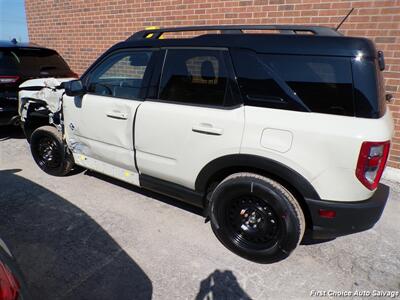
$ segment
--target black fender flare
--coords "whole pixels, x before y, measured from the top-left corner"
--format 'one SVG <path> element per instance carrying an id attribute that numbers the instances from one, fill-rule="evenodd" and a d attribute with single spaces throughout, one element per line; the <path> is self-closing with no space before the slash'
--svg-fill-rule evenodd
<path id="1" fill-rule="evenodd" d="M 236 168 L 241 169 L 250 169 L 269 174 L 289 184 L 301 194 L 305 198 L 320 200 L 319 195 L 309 181 L 296 171 L 281 163 L 261 156 L 246 154 L 234 154 L 228 155 L 216 159 L 210 162 L 201 170 L 196 179 L 195 186 L 195 190 L 206 194 L 208 185 L 213 178 L 219 174 L 224 173 L 224 171 L 233 170 Z"/>

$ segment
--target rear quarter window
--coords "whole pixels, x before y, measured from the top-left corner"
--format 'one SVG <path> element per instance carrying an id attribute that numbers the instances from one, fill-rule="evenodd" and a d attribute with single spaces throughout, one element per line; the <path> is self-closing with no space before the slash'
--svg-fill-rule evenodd
<path id="1" fill-rule="evenodd" d="M 351 67 L 351 62 L 349 58 L 324 57 L 311 56 L 273 55 L 259 55 L 263 62 L 270 65 L 274 72 L 286 82 L 293 91 L 304 103 L 312 112 L 342 115 L 350 116 L 354 116 L 354 110 L 353 89 Z"/>
<path id="2" fill-rule="evenodd" d="M 296 102 L 300 102 L 311 112 L 341 115 L 354 116 L 354 105 L 351 62 L 349 58 L 315 56 L 261 54 L 255 54 L 258 60 L 241 57 L 233 55 L 235 67 L 245 103 L 252 105 L 253 99 L 265 99 L 264 107 L 300 110 Z"/>
<path id="3" fill-rule="evenodd" d="M 379 68 L 378 62 L 373 59 L 367 59 L 369 58 L 360 60 L 353 59 L 352 70 L 353 70 L 354 84 L 355 104 L 356 116 L 368 118 L 378 118 L 383 116 L 386 111 L 386 107 L 383 76 Z"/>

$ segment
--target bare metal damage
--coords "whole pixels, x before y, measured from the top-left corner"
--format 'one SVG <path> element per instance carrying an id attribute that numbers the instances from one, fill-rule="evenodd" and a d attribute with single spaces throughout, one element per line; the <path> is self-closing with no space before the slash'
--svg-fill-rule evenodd
<path id="1" fill-rule="evenodd" d="M 48 116 L 49 125 L 55 126 L 58 130 L 64 134 L 64 127 L 62 111 L 62 99 L 65 91 L 59 86 L 64 82 L 76 79 L 74 78 L 64 78 L 60 79 L 52 78 L 43 78 L 37 79 L 29 80 L 20 85 L 19 100 L 19 112 L 22 122 L 24 123 L 28 122 L 32 115 L 32 113 L 43 113 L 44 116 Z M 73 137 L 64 142 L 66 142 L 70 151 L 75 154 L 80 155 L 79 158 L 82 159 L 91 154 L 90 147 L 81 141 L 77 141 Z M 65 125 L 70 127 L 73 125 L 71 124 Z M 75 130 L 72 127 L 71 130 Z"/>

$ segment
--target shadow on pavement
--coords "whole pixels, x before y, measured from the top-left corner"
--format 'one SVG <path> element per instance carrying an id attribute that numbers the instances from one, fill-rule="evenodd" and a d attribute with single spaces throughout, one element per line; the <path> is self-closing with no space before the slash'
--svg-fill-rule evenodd
<path id="1" fill-rule="evenodd" d="M 155 192 L 141 188 L 133 185 L 96 172 L 90 170 L 86 170 L 85 175 L 94 177 L 99 179 L 116 185 L 148 197 L 165 203 L 187 211 L 200 216 L 204 215 L 203 209 L 197 207 L 186 203 L 181 201 Z"/>
<path id="2" fill-rule="evenodd" d="M 102 174 L 97 172 L 80 168 L 76 173 L 67 175 L 71 176 L 84 170 L 84 174 L 110 183 L 132 191 L 140 194 L 176 207 L 189 212 L 196 214 L 200 216 L 204 216 L 205 214 L 204 210 L 176 199 L 148 190 L 140 188 L 135 186 Z M 307 231 L 300 244 L 305 246 L 326 243 L 336 240 L 334 238 L 328 239 L 315 240 L 310 237 Z M 210 220 L 206 217 L 205 222 L 207 222 Z"/>
<path id="3" fill-rule="evenodd" d="M 216 270 L 205 279 L 201 281 L 200 285 L 200 289 L 195 299 L 198 300 L 227 299 L 251 299 L 247 294 L 240 286 L 237 279 L 231 271 L 228 270 L 224 271 Z"/>
<path id="4" fill-rule="evenodd" d="M 0 141 L 2 141 L 10 139 L 21 139 L 25 138 L 25 137 L 21 128 L 17 126 L 0 126 Z"/>
<path id="5" fill-rule="evenodd" d="M 0 175 L 0 235 L 10 247 L 16 258 L 25 276 L 31 293 L 35 299 L 152 299 L 152 283 L 144 272 L 113 239 L 109 234 L 86 213 L 59 196 L 31 181 L 16 175 L 21 170 L 1 170 Z"/>

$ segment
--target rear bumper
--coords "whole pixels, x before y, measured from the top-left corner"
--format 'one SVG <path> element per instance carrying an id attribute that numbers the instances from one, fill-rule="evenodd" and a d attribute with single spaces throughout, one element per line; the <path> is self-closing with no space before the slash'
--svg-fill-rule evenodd
<path id="1" fill-rule="evenodd" d="M 350 202 L 341 202 L 322 200 L 306 199 L 312 221 L 312 227 L 308 233 L 309 237 L 313 239 L 331 239 L 336 237 L 350 234 L 367 230 L 373 227 L 380 218 L 389 196 L 389 187 L 383 184 L 380 184 L 372 197 L 364 201 Z M 336 216 L 333 218 L 324 218 L 319 215 L 319 210 L 332 210 L 336 212 Z"/>

